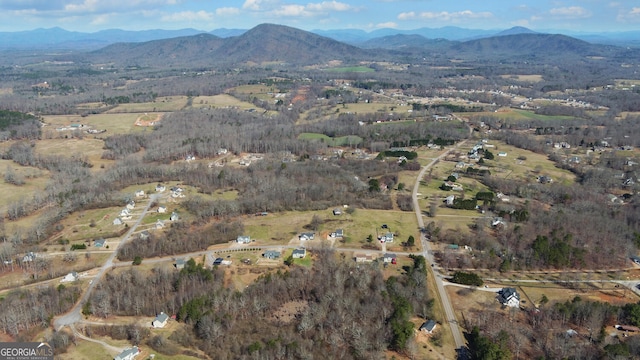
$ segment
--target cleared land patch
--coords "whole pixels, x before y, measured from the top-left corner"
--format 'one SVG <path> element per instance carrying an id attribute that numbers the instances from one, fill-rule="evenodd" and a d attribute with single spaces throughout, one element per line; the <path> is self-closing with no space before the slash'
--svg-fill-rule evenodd
<path id="1" fill-rule="evenodd" d="M 192 107 L 197 108 L 205 107 L 228 108 L 232 108 L 247 109 L 256 108 L 256 106 L 249 102 L 242 101 L 230 95 L 226 94 L 219 94 L 221 95 L 209 96 L 199 96 L 194 98 L 192 103 Z"/>

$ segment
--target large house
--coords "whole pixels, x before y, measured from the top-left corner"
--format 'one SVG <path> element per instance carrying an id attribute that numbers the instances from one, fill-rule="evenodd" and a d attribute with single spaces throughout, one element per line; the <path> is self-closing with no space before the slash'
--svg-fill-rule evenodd
<path id="1" fill-rule="evenodd" d="M 296 258 L 300 259 L 306 257 L 306 249 L 302 248 L 303 249 L 294 249 L 292 253 L 292 257 L 295 259 Z"/>
<path id="2" fill-rule="evenodd" d="M 67 274 L 67 275 L 60 280 L 60 282 L 73 282 L 78 280 L 79 278 L 78 273 L 74 271 Z"/>
<path id="3" fill-rule="evenodd" d="M 132 348 L 126 349 L 119 354 L 114 357 L 114 360 L 131 360 L 135 358 L 140 352 L 137 346 L 133 346 Z"/>
<path id="4" fill-rule="evenodd" d="M 246 235 L 239 235 L 236 240 L 237 243 L 244 244 L 248 244 L 252 241 L 251 240 L 250 236 Z"/>
<path id="5" fill-rule="evenodd" d="M 355 254 L 354 257 L 355 262 L 360 263 L 369 262 L 373 262 L 375 259 L 374 255 L 370 254 Z"/>
<path id="6" fill-rule="evenodd" d="M 498 293 L 497 299 L 502 305 L 510 307 L 520 307 L 520 297 L 515 288 L 502 288 Z"/>
<path id="7" fill-rule="evenodd" d="M 306 241 L 313 240 L 315 236 L 315 233 L 311 232 L 304 232 L 299 235 L 299 240 L 302 241 Z"/>
<path id="8" fill-rule="evenodd" d="M 394 239 L 394 234 L 391 232 L 387 232 L 387 233 L 381 236 L 380 239 L 381 242 L 390 243 L 392 243 Z"/>
<path id="9" fill-rule="evenodd" d="M 169 316 L 163 312 L 162 312 L 156 316 L 152 323 L 152 326 L 155 328 L 162 328 L 166 325 L 169 318 Z"/>
<path id="10" fill-rule="evenodd" d="M 278 251 L 274 250 L 268 250 L 264 252 L 263 257 L 267 259 L 272 259 L 270 260 L 278 259 L 281 255 L 282 254 Z"/>
<path id="11" fill-rule="evenodd" d="M 396 264 L 397 262 L 397 255 L 394 253 L 385 253 L 383 256 L 383 262 L 386 263 Z"/>

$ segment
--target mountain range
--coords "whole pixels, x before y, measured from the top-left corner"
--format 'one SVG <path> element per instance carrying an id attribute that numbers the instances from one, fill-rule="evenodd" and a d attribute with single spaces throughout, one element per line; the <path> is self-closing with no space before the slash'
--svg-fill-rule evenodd
<path id="1" fill-rule="evenodd" d="M 208 33 L 197 33 L 176 37 L 137 42 L 133 41 L 113 43 L 94 50 L 53 52 L 47 59 L 57 61 L 70 61 L 82 64 L 103 64 L 107 66 L 168 67 L 183 69 L 210 66 L 214 64 L 235 67 L 240 64 L 256 64 L 272 62 L 279 65 L 300 66 L 327 63 L 332 60 L 339 60 L 346 64 L 355 64 L 362 61 L 395 61 L 432 59 L 432 61 L 455 59 L 497 63 L 511 61 L 533 63 L 556 64 L 568 59 L 580 60 L 600 58 L 623 62 L 631 58 L 640 58 L 640 48 L 633 48 L 594 44 L 565 35 L 537 33 L 525 28 L 512 28 L 489 37 L 481 36 L 471 40 L 431 39 L 419 34 L 393 34 L 364 41 L 356 45 L 287 26 L 271 24 L 262 24 L 236 35 L 237 30 L 225 30 L 226 38 Z M 149 36 L 154 33 L 144 33 L 139 36 Z"/>
<path id="2" fill-rule="evenodd" d="M 153 30 L 133 31 L 114 29 L 88 33 L 69 31 L 57 27 L 46 29 L 42 28 L 29 31 L 11 32 L 0 32 L 0 50 L 9 49 L 56 49 L 79 50 L 94 50 L 112 44 L 122 42 L 146 42 L 156 40 L 189 36 L 206 33 L 222 38 L 240 36 L 251 29 L 216 29 L 208 32 L 194 29 L 166 30 L 159 29 Z M 419 35 L 428 39 L 443 39 L 453 41 L 464 41 L 497 36 L 527 33 L 534 33 L 533 31 L 522 27 L 516 27 L 504 30 L 493 30 L 471 29 L 450 26 L 438 28 L 421 28 L 412 30 L 384 29 L 379 29 L 369 32 L 357 29 L 313 30 L 309 32 L 352 45 L 360 46 L 375 39 L 397 35 Z M 592 43 L 640 47 L 640 30 L 631 32 L 587 33 L 565 33 L 563 34 Z M 559 33 L 554 31 L 544 31 L 544 33 Z"/>

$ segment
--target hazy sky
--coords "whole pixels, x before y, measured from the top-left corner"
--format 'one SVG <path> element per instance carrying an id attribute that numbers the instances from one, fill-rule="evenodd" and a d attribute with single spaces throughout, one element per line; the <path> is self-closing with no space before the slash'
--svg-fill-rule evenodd
<path id="1" fill-rule="evenodd" d="M 193 28 L 208 31 L 219 28 L 236 28 L 247 29 L 265 22 L 287 25 L 306 30 L 359 28 L 368 31 L 385 27 L 403 29 L 450 26 L 481 29 L 503 29 L 518 25 L 537 30 L 565 30 L 586 32 L 599 31 L 640 30 L 640 0 L 620 0 L 616 1 L 596 0 L 551 1 L 541 0 L 323 0 L 304 0 L 0 0 L 0 31 L 17 31 L 58 26 L 68 30 L 91 32 L 113 28 L 132 30 Z"/>

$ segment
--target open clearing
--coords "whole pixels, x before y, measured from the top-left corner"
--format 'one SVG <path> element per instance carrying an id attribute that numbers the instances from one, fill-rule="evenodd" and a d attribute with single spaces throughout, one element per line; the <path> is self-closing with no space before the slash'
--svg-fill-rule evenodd
<path id="1" fill-rule="evenodd" d="M 511 79 L 523 82 L 530 82 L 535 83 L 543 81 L 544 79 L 542 75 L 537 75 L 534 74 L 530 75 L 501 75 L 502 78 L 507 79 Z"/>
<path id="2" fill-rule="evenodd" d="M 230 95 L 226 94 L 220 94 L 222 95 L 208 96 L 199 96 L 194 98 L 192 103 L 192 107 L 197 108 L 204 107 L 227 108 L 232 108 L 247 109 L 256 108 L 256 106 L 249 102 L 245 102 L 238 99 Z"/>
<path id="3" fill-rule="evenodd" d="M 5 212 L 10 204 L 22 199 L 29 200 L 34 194 L 44 190 L 49 178 L 49 171 L 31 167 L 24 167 L 17 164 L 10 160 L 0 160 L 0 174 L 2 181 L 0 181 L 0 192 L 2 195 L 0 198 L 0 211 Z M 16 178 L 21 178 L 26 182 L 22 185 L 13 185 L 5 181 L 7 172 L 15 174 Z"/>
<path id="4" fill-rule="evenodd" d="M 189 97 L 185 96 L 173 96 L 169 97 L 158 97 L 154 102 L 132 103 L 121 104 L 110 110 L 106 113 L 130 113 L 153 112 L 166 112 L 177 111 L 187 106 Z"/>
<path id="5" fill-rule="evenodd" d="M 489 116 L 507 121 L 536 120 L 540 120 L 544 121 L 549 120 L 572 120 L 576 118 L 572 116 L 552 116 L 537 114 L 531 111 L 516 109 L 504 108 L 499 111 L 495 112 L 482 112 L 472 113 L 472 117 L 479 116 Z M 456 115 L 463 116 L 469 116 L 469 113 L 460 113 Z"/>
<path id="6" fill-rule="evenodd" d="M 354 66 L 350 67 L 343 67 L 329 68 L 324 71 L 331 72 L 375 72 L 375 70 L 369 67 L 363 66 Z"/>

